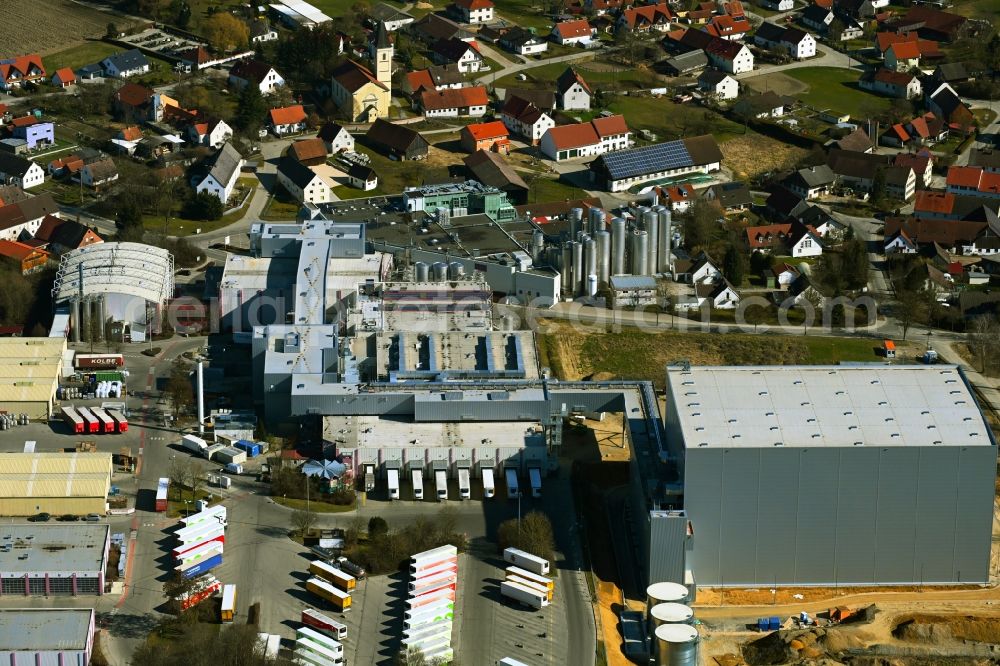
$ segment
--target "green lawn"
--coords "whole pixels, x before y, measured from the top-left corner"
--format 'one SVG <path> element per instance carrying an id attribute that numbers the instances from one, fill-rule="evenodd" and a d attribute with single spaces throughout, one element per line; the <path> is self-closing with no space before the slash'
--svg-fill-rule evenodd
<path id="1" fill-rule="evenodd" d="M 972 18 L 980 18 L 995 22 L 1000 13 L 1000 0 L 955 0 L 954 7 L 947 10 L 951 12 L 956 13 Z"/>
<path id="2" fill-rule="evenodd" d="M 567 199 L 579 199 L 589 196 L 584 190 L 561 181 L 542 177 L 538 177 L 533 183 L 529 182 L 530 190 L 528 201 L 532 203 L 541 202 L 550 202 L 559 201 Z"/>
<path id="3" fill-rule="evenodd" d="M 43 57 L 43 62 L 48 73 L 53 74 L 56 70 L 66 67 L 76 69 L 85 65 L 98 62 L 106 57 L 123 49 L 114 45 L 98 41 L 90 41 L 83 44 Z"/>
<path id="4" fill-rule="evenodd" d="M 286 221 L 296 219 L 300 207 L 298 203 L 292 200 L 288 194 L 283 189 L 278 193 L 272 197 L 262 211 L 260 216 L 262 220 L 273 221 Z"/>
<path id="5" fill-rule="evenodd" d="M 860 77 L 860 72 L 841 68 L 815 67 L 807 67 L 788 70 L 782 73 L 810 86 L 807 90 L 794 96 L 817 110 L 829 109 L 851 114 L 855 118 L 880 114 L 890 107 L 891 99 L 875 95 L 859 89 L 857 83 Z"/>
<path id="6" fill-rule="evenodd" d="M 650 88 L 662 84 L 655 73 L 646 69 L 628 68 L 617 64 L 611 72 L 606 64 L 598 62 L 599 67 L 594 70 L 594 65 L 590 65 L 590 61 L 574 61 L 573 66 L 591 86 L 604 90 L 620 90 L 636 88 Z M 532 68 L 523 73 L 528 77 L 525 81 L 518 80 L 514 74 L 498 79 L 495 85 L 502 88 L 551 88 L 552 84 L 571 63 L 551 63 Z"/>
<path id="7" fill-rule="evenodd" d="M 546 14 L 542 4 L 534 0 L 505 0 L 496 9 L 496 13 L 502 18 L 506 19 L 524 28 L 535 28 L 538 35 L 545 35 L 550 32 L 553 23 Z"/>
<path id="8" fill-rule="evenodd" d="M 721 116 L 714 112 L 692 104 L 677 104 L 665 97 L 632 97 L 616 96 L 608 106 L 608 110 L 623 114 L 633 132 L 644 128 L 657 134 L 657 142 L 708 133 L 713 134 L 720 143 L 731 138 L 744 135 L 744 129 L 742 125 Z"/>
<path id="9" fill-rule="evenodd" d="M 398 194 L 406 187 L 427 183 L 446 182 L 448 178 L 448 171 L 446 167 L 440 166 L 430 166 L 424 161 L 401 161 L 391 160 L 357 141 L 355 151 L 367 154 L 371 160 L 370 166 L 378 173 L 379 185 L 375 190 L 365 192 L 352 188 L 339 187 L 334 190 L 340 196 L 344 193 L 347 198 L 368 197 L 386 194 Z"/>

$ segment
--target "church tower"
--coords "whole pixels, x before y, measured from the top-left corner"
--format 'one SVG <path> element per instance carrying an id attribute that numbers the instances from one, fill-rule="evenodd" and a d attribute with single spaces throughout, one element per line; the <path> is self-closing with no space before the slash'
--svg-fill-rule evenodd
<path id="1" fill-rule="evenodd" d="M 394 52 L 394 48 L 389 38 L 384 22 L 380 21 L 377 27 L 372 48 L 372 54 L 374 62 L 374 68 L 377 80 L 391 90 L 392 84 L 392 61 Z"/>

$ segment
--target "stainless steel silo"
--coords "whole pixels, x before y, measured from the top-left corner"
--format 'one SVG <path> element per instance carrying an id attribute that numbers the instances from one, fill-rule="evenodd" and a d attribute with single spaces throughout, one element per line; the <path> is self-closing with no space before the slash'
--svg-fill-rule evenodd
<path id="1" fill-rule="evenodd" d="M 596 235 L 597 247 L 597 264 L 598 286 L 602 287 L 606 286 L 609 280 L 611 260 L 611 234 L 604 230 L 600 230 Z"/>
<path id="2" fill-rule="evenodd" d="M 572 279 L 573 253 L 573 247 L 572 242 L 565 242 L 562 247 L 560 272 L 561 270 L 561 285 L 564 293 L 571 293 L 573 284 Z"/>
<path id="3" fill-rule="evenodd" d="M 582 221 L 583 213 L 583 208 L 574 208 L 570 210 L 569 219 L 570 224 L 569 227 L 569 236 L 571 240 L 577 240 L 577 233 L 583 229 Z"/>
<path id="4" fill-rule="evenodd" d="M 456 280 L 464 277 L 465 272 L 464 265 L 459 262 L 451 262 L 448 266 L 448 276 L 450 280 Z"/>
<path id="5" fill-rule="evenodd" d="M 648 262 L 648 235 L 646 231 L 640 230 L 635 230 L 632 235 L 631 272 L 634 275 L 649 275 Z"/>
<path id="6" fill-rule="evenodd" d="M 572 277 L 573 281 L 573 294 L 576 295 L 583 293 L 585 276 L 584 275 L 583 244 L 579 242 L 573 242 L 573 273 Z"/>
<path id="7" fill-rule="evenodd" d="M 624 274 L 626 270 L 625 258 L 626 256 L 626 221 L 620 217 L 612 218 L 611 225 L 611 249 L 612 253 L 611 270 L 612 275 Z"/>
<path id="8" fill-rule="evenodd" d="M 658 259 L 657 254 L 659 246 L 658 237 L 658 211 L 654 209 L 646 216 L 644 216 L 644 227 L 648 235 L 648 247 L 647 262 L 650 275 L 658 272 Z"/>
<path id="9" fill-rule="evenodd" d="M 655 655 L 653 663 L 657 666 L 698 666 L 699 633 L 695 627 L 685 624 L 664 624 L 655 629 L 652 653 Z"/>
<path id="10" fill-rule="evenodd" d="M 597 250 L 597 242 L 592 238 L 588 238 L 584 244 L 584 255 L 585 265 L 584 270 L 586 275 L 597 274 L 598 259 Z"/>
<path id="11" fill-rule="evenodd" d="M 658 240 L 659 244 L 658 255 L 658 272 L 664 273 L 670 271 L 671 256 L 672 248 L 672 213 L 668 207 L 664 206 L 658 212 Z"/>
<path id="12" fill-rule="evenodd" d="M 541 264 L 543 260 L 544 246 L 544 234 L 539 230 L 535 230 L 532 235 L 530 249 L 533 262 L 537 264 Z"/>
<path id="13" fill-rule="evenodd" d="M 591 235 L 595 234 L 599 231 L 604 229 L 605 225 L 605 211 L 599 208 L 594 207 L 589 210 L 589 221 L 588 230 Z"/>
<path id="14" fill-rule="evenodd" d="M 424 262 L 416 262 L 414 265 L 414 280 L 417 282 L 427 282 L 429 278 L 429 265 Z"/>
<path id="15" fill-rule="evenodd" d="M 435 262 L 431 267 L 431 271 L 433 280 L 439 282 L 447 281 L 448 266 L 445 262 Z"/>

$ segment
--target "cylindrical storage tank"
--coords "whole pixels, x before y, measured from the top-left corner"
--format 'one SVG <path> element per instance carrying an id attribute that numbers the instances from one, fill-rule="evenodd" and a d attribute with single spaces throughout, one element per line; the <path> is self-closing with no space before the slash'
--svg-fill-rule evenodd
<path id="1" fill-rule="evenodd" d="M 593 238 L 589 238 L 584 242 L 585 271 L 588 276 L 592 274 L 596 275 L 598 262 L 597 251 L 597 243 Z"/>
<path id="2" fill-rule="evenodd" d="M 572 288 L 573 245 L 572 242 L 567 242 L 562 246 L 561 258 L 561 284 L 563 292 L 570 292 Z"/>
<path id="3" fill-rule="evenodd" d="M 613 275 L 624 274 L 626 269 L 625 259 L 626 255 L 626 221 L 620 217 L 612 218 L 611 225 L 611 244 L 612 250 L 611 273 Z"/>
<path id="4" fill-rule="evenodd" d="M 416 282 L 427 282 L 429 279 L 429 265 L 424 262 L 416 262 L 414 265 L 414 278 Z"/>
<path id="5" fill-rule="evenodd" d="M 583 250 L 583 244 L 579 242 L 573 242 L 573 294 L 582 294 L 585 284 Z"/>
<path id="6" fill-rule="evenodd" d="M 689 591 L 687 587 L 681 584 L 672 582 L 659 582 L 647 586 L 647 608 L 651 609 L 655 606 L 662 603 L 687 603 L 689 599 Z"/>
<path id="7" fill-rule="evenodd" d="M 605 225 L 605 211 L 599 208 L 591 208 L 589 211 L 589 232 L 592 236 L 599 231 L 604 229 Z"/>
<path id="8" fill-rule="evenodd" d="M 654 631 L 654 646 L 652 651 L 655 656 L 653 663 L 657 666 L 698 666 L 698 658 L 699 636 L 697 629 L 691 625 L 681 624 L 663 624 Z"/>
<path id="9" fill-rule="evenodd" d="M 655 632 L 655 629 L 664 624 L 692 624 L 694 617 L 693 610 L 688 606 L 684 604 L 671 602 L 657 604 L 649 610 L 649 615 L 648 619 L 650 632 Z"/>
<path id="10" fill-rule="evenodd" d="M 631 274 L 636 275 L 648 275 L 648 237 L 646 232 L 641 230 L 635 230 L 632 236 Z"/>
<path id="11" fill-rule="evenodd" d="M 664 206 L 658 210 L 658 241 L 659 245 L 658 254 L 658 272 L 668 272 L 670 269 L 670 259 L 672 248 L 671 236 L 672 234 L 672 213 L 668 207 Z"/>
<path id="12" fill-rule="evenodd" d="M 598 285 L 601 287 L 606 286 L 609 280 L 611 260 L 611 234 L 604 230 L 600 230 L 596 235 L 598 260 L 597 265 Z"/>
<path id="13" fill-rule="evenodd" d="M 649 275 L 657 272 L 658 227 L 657 223 L 658 217 L 658 213 L 654 208 L 643 212 L 642 219 L 642 227 L 647 233 L 647 263 Z"/>
<path id="14" fill-rule="evenodd" d="M 434 281 L 442 282 L 447 280 L 448 265 L 443 262 L 436 262 L 432 264 L 431 269 L 432 276 Z"/>
<path id="15" fill-rule="evenodd" d="M 569 228 L 571 240 L 576 240 L 577 234 L 579 231 L 583 230 L 582 222 L 583 212 L 583 208 L 574 208 L 570 210 L 569 219 L 570 223 Z"/>
<path id="16" fill-rule="evenodd" d="M 464 276 L 465 271 L 463 263 L 458 262 L 451 262 L 448 266 L 448 273 L 449 279 L 455 280 L 460 278 Z"/>
<path id="17" fill-rule="evenodd" d="M 596 274 L 592 273 L 587 275 L 587 294 L 592 297 L 596 295 L 597 291 L 598 277 Z"/>
<path id="18" fill-rule="evenodd" d="M 541 263 L 542 261 L 544 249 L 544 234 L 539 230 L 535 230 L 532 235 L 531 250 L 532 261 L 536 263 Z"/>

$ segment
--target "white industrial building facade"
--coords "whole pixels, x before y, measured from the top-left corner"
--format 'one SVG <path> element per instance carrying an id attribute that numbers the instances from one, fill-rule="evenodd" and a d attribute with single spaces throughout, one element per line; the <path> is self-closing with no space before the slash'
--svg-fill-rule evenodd
<path id="1" fill-rule="evenodd" d="M 706 586 L 855 585 L 960 584 L 988 582 L 996 457 L 996 444 L 961 371 L 953 366 L 670 368 L 667 375 L 666 441 L 683 483 L 682 500 L 669 509 L 649 513 L 649 578 Z"/>

